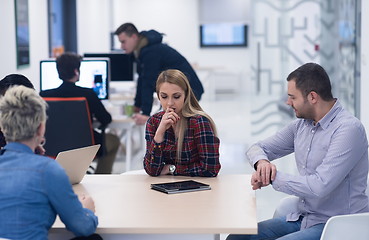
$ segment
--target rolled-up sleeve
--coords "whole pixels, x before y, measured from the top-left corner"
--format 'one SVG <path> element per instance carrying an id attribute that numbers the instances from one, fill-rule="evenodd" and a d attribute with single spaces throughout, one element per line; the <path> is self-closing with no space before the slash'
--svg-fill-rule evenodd
<path id="1" fill-rule="evenodd" d="M 45 176 L 43 182 L 44 185 L 51 204 L 68 230 L 72 232 L 77 236 L 87 236 L 93 234 L 96 230 L 98 223 L 98 219 L 96 215 L 90 210 L 83 207 L 77 196 L 73 191 L 72 187 L 69 181 L 68 177 L 64 171 L 59 165 L 55 164 L 49 164 L 48 168 L 45 172 Z"/>

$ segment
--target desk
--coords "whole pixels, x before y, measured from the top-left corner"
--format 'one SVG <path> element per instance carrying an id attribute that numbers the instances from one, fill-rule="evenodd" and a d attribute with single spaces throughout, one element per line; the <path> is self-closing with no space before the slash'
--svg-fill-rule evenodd
<path id="1" fill-rule="evenodd" d="M 140 126 L 136 125 L 133 119 L 123 114 L 122 110 L 124 105 L 124 101 L 121 102 L 116 100 L 117 101 L 105 102 L 104 104 L 106 108 L 112 116 L 113 120 L 108 126 L 108 129 L 112 129 L 117 135 L 120 139 L 125 145 L 126 149 L 126 171 L 130 171 L 131 168 L 133 149 L 132 135 L 134 128 L 139 128 L 140 132 L 142 132 L 142 136 L 140 136 L 140 144 L 145 146 L 144 125 Z"/>
<path id="2" fill-rule="evenodd" d="M 118 132 L 119 132 L 118 136 L 122 142 L 123 137 L 126 137 L 125 146 L 126 144 L 126 171 L 130 171 L 131 169 L 132 155 L 133 144 L 132 146 L 132 132 L 135 125 L 135 123 L 133 119 L 129 117 L 125 116 L 113 116 L 113 121 L 109 124 L 109 128 L 114 129 Z"/>
<path id="3" fill-rule="evenodd" d="M 96 213 L 99 218 L 99 225 L 96 233 L 104 233 L 116 234 L 141 233 L 156 234 L 162 233 L 169 234 L 177 233 L 208 234 L 232 233 L 237 234 L 257 234 L 256 204 L 254 191 L 250 187 L 250 175 L 220 175 L 215 178 L 210 178 L 170 176 L 151 177 L 147 175 L 86 175 L 81 183 L 74 186 L 74 191 L 78 194 L 84 193 L 90 195 L 95 201 Z M 176 181 L 191 179 L 210 184 L 212 190 L 169 195 L 150 189 L 150 184 L 155 183 Z M 58 218 L 50 231 L 54 233 L 65 232 L 64 226 Z"/>

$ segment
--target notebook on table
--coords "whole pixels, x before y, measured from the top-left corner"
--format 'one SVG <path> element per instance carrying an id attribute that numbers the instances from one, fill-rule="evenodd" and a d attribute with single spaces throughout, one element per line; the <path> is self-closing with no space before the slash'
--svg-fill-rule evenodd
<path id="1" fill-rule="evenodd" d="M 163 183 L 151 184 L 151 189 L 155 190 L 169 194 L 180 193 L 187 192 L 200 191 L 205 190 L 209 190 L 211 189 L 210 185 L 199 182 L 192 180 L 185 180 L 187 181 L 182 181 Z"/>
<path id="2" fill-rule="evenodd" d="M 100 147 L 100 143 L 96 145 L 94 145 L 61 152 L 58 154 L 55 160 L 64 168 L 69 178 L 71 184 L 79 184 L 85 175 L 87 170 L 95 157 Z"/>

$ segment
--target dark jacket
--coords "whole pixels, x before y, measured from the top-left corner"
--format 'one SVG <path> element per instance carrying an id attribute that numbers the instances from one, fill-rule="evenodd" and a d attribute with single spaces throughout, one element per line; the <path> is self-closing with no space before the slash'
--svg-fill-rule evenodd
<path id="1" fill-rule="evenodd" d="M 162 43 L 162 35 L 153 29 L 148 31 L 144 31 L 140 33 L 141 36 L 147 38 L 148 44 L 139 50 L 139 55 L 136 59 L 137 63 L 137 70 L 139 75 L 135 100 L 135 106 L 141 108 L 142 113 L 146 115 L 150 115 L 153 101 L 153 94 L 155 90 L 156 81 L 159 74 L 163 71 L 169 69 L 177 69 L 183 72 L 187 77 L 190 83 L 192 89 L 197 99 L 200 100 L 201 96 L 204 92 L 203 87 L 199 79 L 194 70 L 189 63 L 179 52 L 165 44 Z"/>

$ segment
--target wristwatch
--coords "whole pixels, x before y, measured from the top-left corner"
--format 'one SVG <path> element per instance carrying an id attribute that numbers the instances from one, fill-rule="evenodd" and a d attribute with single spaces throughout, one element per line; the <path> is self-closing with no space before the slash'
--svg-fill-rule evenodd
<path id="1" fill-rule="evenodd" d="M 172 175 L 174 175 L 175 169 L 176 171 L 176 166 L 174 165 L 169 165 L 169 173 Z"/>

